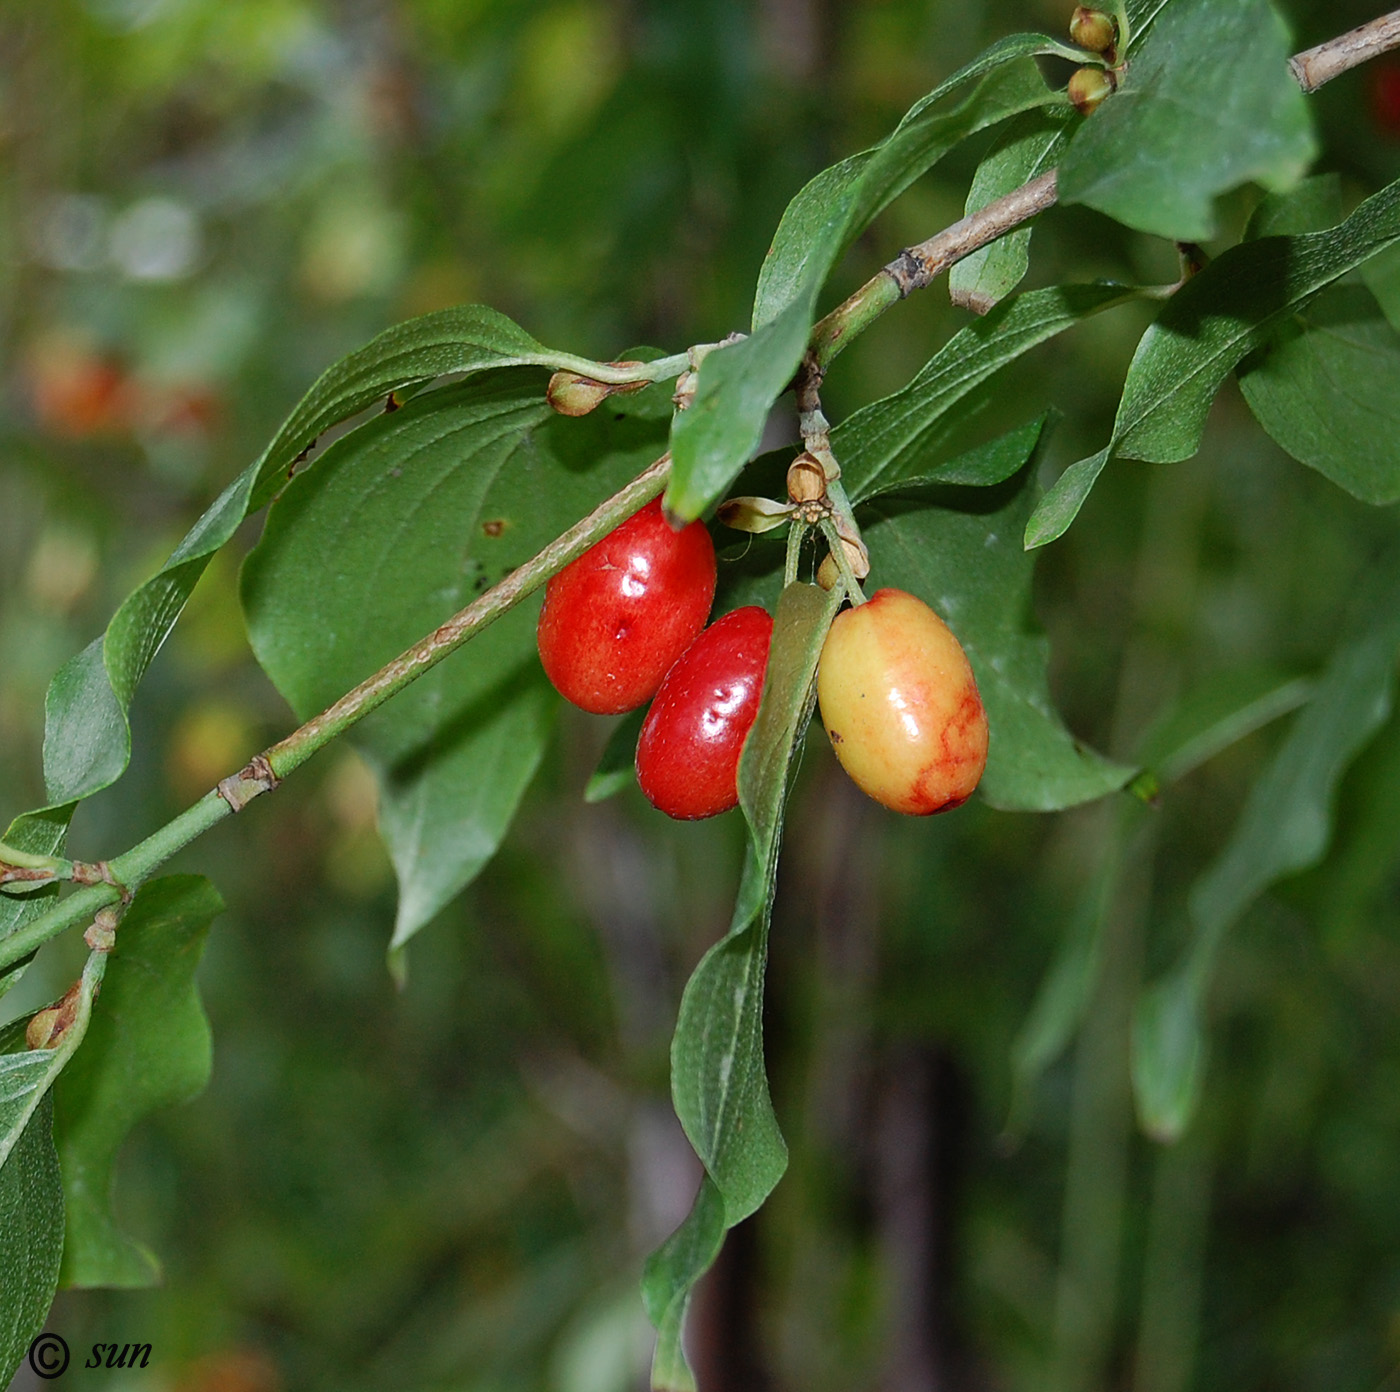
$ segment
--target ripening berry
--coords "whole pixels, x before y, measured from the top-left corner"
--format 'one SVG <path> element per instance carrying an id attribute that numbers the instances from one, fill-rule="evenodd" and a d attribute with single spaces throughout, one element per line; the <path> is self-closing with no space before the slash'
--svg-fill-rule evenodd
<path id="1" fill-rule="evenodd" d="M 773 629 L 772 617 L 760 607 L 748 606 L 731 612 L 706 629 L 668 672 L 644 721 L 637 748 L 636 769 L 640 787 L 653 805 L 675 819 L 698 819 L 715 815 L 738 805 L 737 774 L 742 747 L 757 715 Z"/>
<path id="2" fill-rule="evenodd" d="M 957 639 L 930 607 L 906 592 L 888 588 L 877 591 L 868 602 L 838 615 L 823 646 L 816 684 L 822 719 L 840 764 L 864 792 L 894 811 L 925 816 L 958 806 L 974 791 L 986 764 L 989 730 L 972 669 Z"/>
<path id="3" fill-rule="evenodd" d="M 615 714 L 635 709 L 655 693 L 667 671 L 703 628 L 717 583 L 714 547 L 705 526 L 695 521 L 677 532 L 664 520 L 659 499 L 653 501 L 549 580 L 537 630 L 538 649 L 547 676 L 564 697 L 583 709 L 598 714 Z"/>

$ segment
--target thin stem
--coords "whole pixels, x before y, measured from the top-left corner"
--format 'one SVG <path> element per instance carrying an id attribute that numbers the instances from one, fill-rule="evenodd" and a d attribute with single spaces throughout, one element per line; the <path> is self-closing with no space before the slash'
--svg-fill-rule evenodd
<path id="1" fill-rule="evenodd" d="M 315 752 L 459 648 L 465 642 L 526 597 L 663 490 L 670 471 L 671 457 L 668 451 L 631 482 L 486 593 L 326 709 L 264 753 L 274 778 L 281 780 Z"/>
<path id="2" fill-rule="evenodd" d="M 796 582 L 798 577 L 801 547 L 807 530 L 807 524 L 794 517 L 791 522 L 787 540 L 784 583 L 784 588 Z"/>
<path id="3" fill-rule="evenodd" d="M 266 751 L 145 840 L 108 863 L 113 883 L 96 884 L 77 890 L 0 941 L 0 971 L 21 960 L 55 936 L 78 923 L 90 922 L 99 910 L 129 894 L 183 847 L 262 793 L 273 790 L 284 776 L 353 724 L 416 679 L 536 589 L 663 490 L 671 466 L 668 452 L 587 516 L 482 596 L 327 709 Z"/>
<path id="4" fill-rule="evenodd" d="M 1298 54 L 1290 60 L 1290 67 L 1303 92 L 1310 93 L 1340 74 L 1400 46 L 1400 11 L 1393 11 L 1346 33 Z"/>
<path id="5" fill-rule="evenodd" d="M 845 347 L 893 305 L 917 289 L 926 287 L 953 264 L 1019 227 L 1057 202 L 1057 170 L 1049 170 L 916 246 L 908 248 L 814 326 L 809 342 L 809 361 L 823 371 Z M 1290 68 L 1303 91 L 1308 94 L 1340 74 L 1400 46 L 1400 13 L 1399 9 L 1290 58 Z"/>

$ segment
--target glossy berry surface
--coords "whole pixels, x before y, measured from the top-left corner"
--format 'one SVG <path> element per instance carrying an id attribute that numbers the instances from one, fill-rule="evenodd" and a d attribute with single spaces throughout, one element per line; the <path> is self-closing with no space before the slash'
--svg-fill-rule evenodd
<path id="1" fill-rule="evenodd" d="M 838 615 L 823 647 L 818 670 L 818 697 L 822 718 L 839 762 L 860 788 L 883 805 L 905 814 L 926 815 L 955 808 L 973 792 L 984 770 L 988 748 L 988 725 L 972 669 L 957 639 L 930 607 L 906 592 L 886 588 L 875 593 L 868 602 Z"/>
<path id="2" fill-rule="evenodd" d="M 635 762 L 639 784 L 652 804 L 675 819 L 699 819 L 715 815 L 738 805 L 737 776 L 741 749 L 758 712 L 773 627 L 771 615 L 755 605 L 733 611 L 706 629 L 667 674 L 642 726 Z"/>
<path id="3" fill-rule="evenodd" d="M 676 533 L 663 517 L 659 498 L 646 506 L 550 580 L 537 627 L 538 651 L 547 676 L 561 694 L 580 708 L 597 714 L 615 714 L 635 709 L 655 693 L 669 668 L 699 634 L 710 611 L 716 580 L 715 552 L 708 531 L 697 521 Z"/>

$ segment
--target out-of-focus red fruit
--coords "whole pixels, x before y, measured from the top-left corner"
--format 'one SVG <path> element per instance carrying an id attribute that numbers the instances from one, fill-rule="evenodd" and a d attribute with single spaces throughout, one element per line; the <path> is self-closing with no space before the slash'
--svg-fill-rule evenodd
<path id="1" fill-rule="evenodd" d="M 1391 59 L 1378 62 L 1369 75 L 1369 104 L 1373 122 L 1380 131 L 1394 139 L 1400 139 L 1400 61 Z"/>
<path id="2" fill-rule="evenodd" d="M 537 629 L 538 650 L 547 676 L 563 696 L 582 709 L 599 714 L 617 714 L 637 708 L 656 692 L 668 670 L 702 630 L 711 606 L 717 579 L 713 542 L 704 526 L 695 521 L 678 532 L 670 527 L 655 499 L 549 581 Z"/>
<path id="3" fill-rule="evenodd" d="M 119 432 L 129 426 L 132 391 L 129 377 L 113 362 L 89 353 L 73 351 L 39 353 L 29 364 L 28 375 L 32 407 L 42 426 L 54 433 L 74 439 Z"/>
<path id="4" fill-rule="evenodd" d="M 636 766 L 639 785 L 653 805 L 673 818 L 692 820 L 715 815 L 738 805 L 737 774 L 742 747 L 757 715 L 772 636 L 773 620 L 761 607 L 749 606 L 733 611 L 706 629 L 668 672 L 647 715 L 637 745 Z"/>

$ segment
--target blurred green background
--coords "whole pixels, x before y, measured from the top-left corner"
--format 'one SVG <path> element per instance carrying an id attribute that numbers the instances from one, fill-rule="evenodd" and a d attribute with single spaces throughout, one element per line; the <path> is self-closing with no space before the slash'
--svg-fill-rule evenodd
<path id="1" fill-rule="evenodd" d="M 603 358 L 644 341 L 673 350 L 745 327 L 753 278 L 785 201 L 821 166 L 880 137 L 909 103 L 998 36 L 1030 27 L 1061 35 L 1071 7 L 1056 0 L 341 0 L 13 0 L 0 10 L 0 818 L 38 803 L 44 686 L 263 443 L 319 370 L 391 321 L 473 299 L 504 309 L 545 343 Z M 1127 1017 L 1142 982 L 1173 960 L 1188 887 L 1217 850 L 1284 725 L 1256 734 L 1185 779 L 1152 812 L 1116 804 L 1039 819 L 970 807 L 932 822 L 905 822 L 861 798 L 814 739 L 790 816 L 770 970 L 769 1062 L 794 1163 L 768 1207 L 738 1230 L 696 1304 L 692 1345 L 704 1392 L 1393 1389 L 1400 1384 L 1400 729 L 1392 721 L 1343 783 L 1336 844 L 1324 865 L 1275 888 L 1232 934 L 1214 994 L 1207 1105 L 1183 1144 L 1163 1151 L 1135 1133 L 1127 1084 Z M 742 846 L 737 819 L 673 826 L 632 793 L 590 809 L 580 795 L 609 723 L 565 711 L 550 758 L 497 862 L 413 944 L 402 994 L 383 969 L 394 894 L 364 765 L 338 750 L 180 857 L 228 898 L 200 973 L 216 1044 L 208 1093 L 140 1128 L 124 1153 L 117 1212 L 164 1257 L 165 1285 L 144 1293 L 62 1293 L 49 1322 L 79 1352 L 98 1339 L 152 1343 L 145 1373 L 69 1371 L 67 1386 L 218 1392 L 380 1388 L 626 1392 L 643 1386 L 650 1343 L 636 1288 L 642 1258 L 685 1214 L 699 1173 L 669 1109 L 666 1048 L 685 976 L 726 922 Z M 1313 673 L 1328 655 L 1347 596 L 1396 518 L 1358 504 L 1274 448 L 1228 388 L 1197 460 L 1111 469 L 1071 535 L 1043 555 L 1036 604 L 1053 641 L 1055 692 L 1076 734 L 1123 758 L 1182 692 L 1259 673 Z M 92 859 L 122 850 L 290 727 L 289 713 L 250 660 L 233 589 L 253 528 L 213 565 L 135 704 L 132 770 L 77 814 L 73 853 Z M 1103 442 L 1143 311 L 1127 307 L 1034 354 L 989 401 L 988 436 L 1050 402 L 1066 412 L 1047 457 L 1060 466 Z M 1088 1026 L 1012 1115 L 1011 1049 L 1037 988 L 1111 845 L 1125 847 Z M 1340 79 L 1313 99 L 1326 153 L 1352 202 L 1400 173 L 1400 68 L 1387 62 Z M 900 384 L 962 320 L 940 285 L 902 305 L 840 360 L 824 395 L 832 419 Z M 1175 253 L 1082 210 L 1055 210 L 1037 232 L 1031 279 L 1173 279 Z M 977 143 L 911 190 L 860 243 L 830 289 L 832 303 L 895 253 L 959 216 Z M 79 969 L 77 940 L 50 947 L 5 1004 L 7 1018 L 57 995 Z M 1299 48 L 1375 14 L 1374 4 L 1288 2 Z M 1222 209 L 1233 234 L 1254 202 L 1245 191 Z"/>

